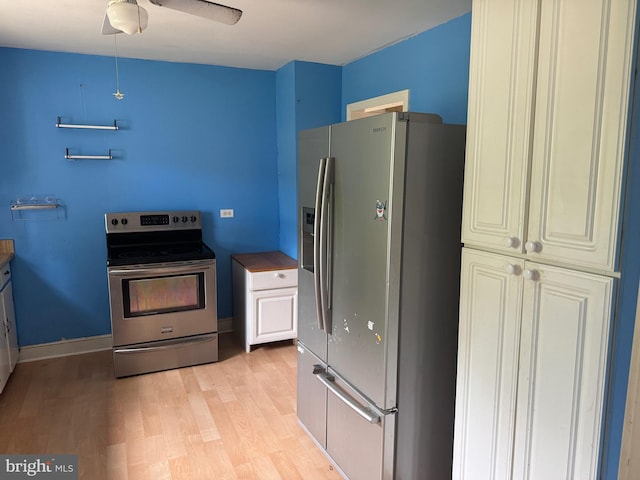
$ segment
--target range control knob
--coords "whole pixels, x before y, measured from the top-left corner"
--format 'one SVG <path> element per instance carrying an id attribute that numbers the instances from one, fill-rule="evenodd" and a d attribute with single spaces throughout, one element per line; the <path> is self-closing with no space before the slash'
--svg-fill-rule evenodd
<path id="1" fill-rule="evenodd" d="M 173 216 L 172 219 L 173 222 L 176 223 L 179 221 L 179 217 L 177 216 Z"/>
<path id="2" fill-rule="evenodd" d="M 128 220 L 126 218 L 122 218 L 121 223 L 123 224 L 121 225 L 125 225 L 128 224 Z"/>
<path id="3" fill-rule="evenodd" d="M 193 215 L 190 217 L 190 221 L 192 222 L 196 222 L 197 218 L 195 215 Z"/>
<path id="4" fill-rule="evenodd" d="M 182 216 L 181 219 L 182 222 L 185 223 L 187 222 L 188 218 L 187 216 Z"/>
<path id="5" fill-rule="evenodd" d="M 114 217 L 111 221 L 111 224 L 115 226 L 116 225 L 118 224 L 118 220 L 115 218 Z"/>

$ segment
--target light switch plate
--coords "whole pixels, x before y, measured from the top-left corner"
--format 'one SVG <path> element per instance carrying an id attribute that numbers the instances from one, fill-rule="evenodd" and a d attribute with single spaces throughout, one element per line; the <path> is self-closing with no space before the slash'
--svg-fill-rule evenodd
<path id="1" fill-rule="evenodd" d="M 234 216 L 234 210 L 232 209 L 221 209 L 220 212 L 220 217 L 223 218 L 233 218 Z"/>

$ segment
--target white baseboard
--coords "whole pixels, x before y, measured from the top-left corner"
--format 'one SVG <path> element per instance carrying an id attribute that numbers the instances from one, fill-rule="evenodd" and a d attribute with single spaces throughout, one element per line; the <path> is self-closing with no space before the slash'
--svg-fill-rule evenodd
<path id="1" fill-rule="evenodd" d="M 20 348 L 19 359 L 19 363 L 27 362 L 92 352 L 111 349 L 113 344 L 111 334 L 105 335 L 72 339 L 42 344 L 26 346 Z"/>
<path id="2" fill-rule="evenodd" d="M 42 344 L 21 347 L 18 362 L 20 363 L 86 353 L 111 349 L 113 345 L 111 334 L 105 335 L 72 339 Z M 231 317 L 218 320 L 218 333 L 228 333 L 233 331 L 233 319 Z"/>

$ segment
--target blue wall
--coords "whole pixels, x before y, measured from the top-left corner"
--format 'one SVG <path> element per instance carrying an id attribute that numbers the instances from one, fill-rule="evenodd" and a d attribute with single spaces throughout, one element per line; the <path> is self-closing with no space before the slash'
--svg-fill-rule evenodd
<path id="1" fill-rule="evenodd" d="M 114 100 L 115 79 L 114 58 L 2 48 L 0 54 L 3 74 L 0 78 L 0 90 L 11 94 L 2 96 L 0 184 L 0 238 L 15 238 L 16 258 L 13 264 L 14 293 L 20 346 L 110 333 L 110 326 L 105 262 L 106 258 L 103 214 L 110 211 L 177 209 L 197 209 L 203 211 L 204 239 L 216 252 L 218 271 L 218 310 L 220 318 L 231 317 L 230 253 L 278 249 L 279 228 L 276 147 L 275 72 L 149 61 L 120 59 L 120 83 L 126 99 Z M 19 195 L 49 193 L 57 195 L 65 205 L 62 219 L 12 221 L 8 204 Z M 67 122 L 109 124 L 116 118 L 122 130 L 103 132 L 54 128 L 57 115 Z M 104 154 L 111 148 L 117 160 L 65 160 L 64 155 L 67 146 L 79 154 Z M 219 219 L 219 208 L 234 208 L 235 219 Z"/>
<path id="2" fill-rule="evenodd" d="M 279 197 L 280 240 L 278 249 L 297 260 L 296 219 L 297 192 L 296 187 L 296 138 L 297 134 L 296 122 L 295 62 L 291 62 L 280 69 L 276 73 L 276 100 L 277 134 L 278 155 Z"/>
<path id="3" fill-rule="evenodd" d="M 276 89 L 278 129 L 278 159 L 280 210 L 280 250 L 297 259 L 297 139 L 298 131 L 339 122 L 341 118 L 341 67 L 315 63 L 295 61 L 284 66 L 276 72 Z"/>
<path id="4" fill-rule="evenodd" d="M 344 119 L 347 104 L 401 90 L 410 89 L 410 111 L 436 113 L 442 116 L 445 122 L 465 124 L 467 116 L 467 101 L 469 70 L 471 14 L 468 13 L 449 22 L 399 43 L 379 51 L 343 67 L 342 98 L 343 102 L 342 117 Z"/>
<path id="5" fill-rule="evenodd" d="M 345 119 L 347 104 L 401 90 L 410 89 L 410 106 L 413 111 L 439 113 L 447 123 L 466 123 L 470 44 L 471 14 L 469 13 L 433 29 L 389 47 L 342 67 L 296 61 L 286 65 L 276 72 L 278 132 L 278 157 L 280 216 L 280 250 L 297 259 L 296 164 L 297 133 L 302 130 L 338 122 Z"/>
<path id="6" fill-rule="evenodd" d="M 115 78 L 114 58 L 0 48 L 0 60 L 4 69 L 0 88 L 12 94 L 2 96 L 1 136 L 3 146 L 0 175 L 0 213 L 0 238 L 15 238 L 17 255 L 13 265 L 20 346 L 110 333 L 106 280 L 103 214 L 110 211 L 174 209 L 202 209 L 205 241 L 216 251 L 218 259 L 218 309 L 220 318 L 231 317 L 230 253 L 280 249 L 296 259 L 296 140 L 298 131 L 340 121 L 347 103 L 410 87 L 412 110 L 439 112 L 448 122 L 463 122 L 466 117 L 466 97 L 471 15 L 467 15 L 343 67 L 295 61 L 276 72 L 126 59 L 120 59 L 120 86 L 126 99 L 114 100 Z M 64 204 L 62 219 L 13 221 L 7 205 L 18 196 L 44 193 L 57 195 Z M 122 130 L 114 132 L 55 129 L 56 116 L 68 122 L 105 124 L 117 119 Z M 64 160 L 63 155 L 68 146 L 74 154 L 102 154 L 112 149 L 115 160 Z M 235 219 L 219 219 L 219 208 L 235 208 Z"/>
<path id="7" fill-rule="evenodd" d="M 103 215 L 107 211 L 185 208 L 203 210 L 205 239 L 218 255 L 219 316 L 231 317 L 230 253 L 280 249 L 296 258 L 296 132 L 344 119 L 346 104 L 409 88 L 411 110 L 438 113 L 449 123 L 466 123 L 471 14 L 466 15 L 342 67 L 294 61 L 275 72 L 120 59 L 121 90 L 127 95 L 121 103 L 110 96 L 115 88 L 113 58 L 0 49 L 0 62 L 3 66 L 0 129 L 0 205 L 0 238 L 15 238 L 17 250 L 14 271 L 16 309 L 21 346 L 110 332 L 106 278 Z M 631 185 L 640 183 L 639 114 L 636 106 L 625 218 L 618 318 L 613 341 L 603 478 L 614 480 L 617 474 L 640 266 L 640 198 Z M 63 220 L 12 221 L 8 206 L 13 198 L 27 193 L 55 193 L 65 204 Z M 81 123 L 108 123 L 117 118 L 123 129 L 115 133 L 55 129 L 55 117 Z M 102 153 L 111 148 L 119 158 L 112 161 L 67 161 L 63 157 L 66 146 L 84 153 Z M 235 208 L 235 219 L 219 219 L 219 208 Z"/>

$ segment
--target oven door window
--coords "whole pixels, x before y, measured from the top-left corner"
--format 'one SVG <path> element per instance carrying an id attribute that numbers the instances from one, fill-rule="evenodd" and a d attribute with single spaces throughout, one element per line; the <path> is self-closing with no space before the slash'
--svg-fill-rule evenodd
<path id="1" fill-rule="evenodd" d="M 205 308 L 204 272 L 199 273 L 123 280 L 124 310 L 125 318 L 137 317 L 147 315 L 193 310 Z"/>

